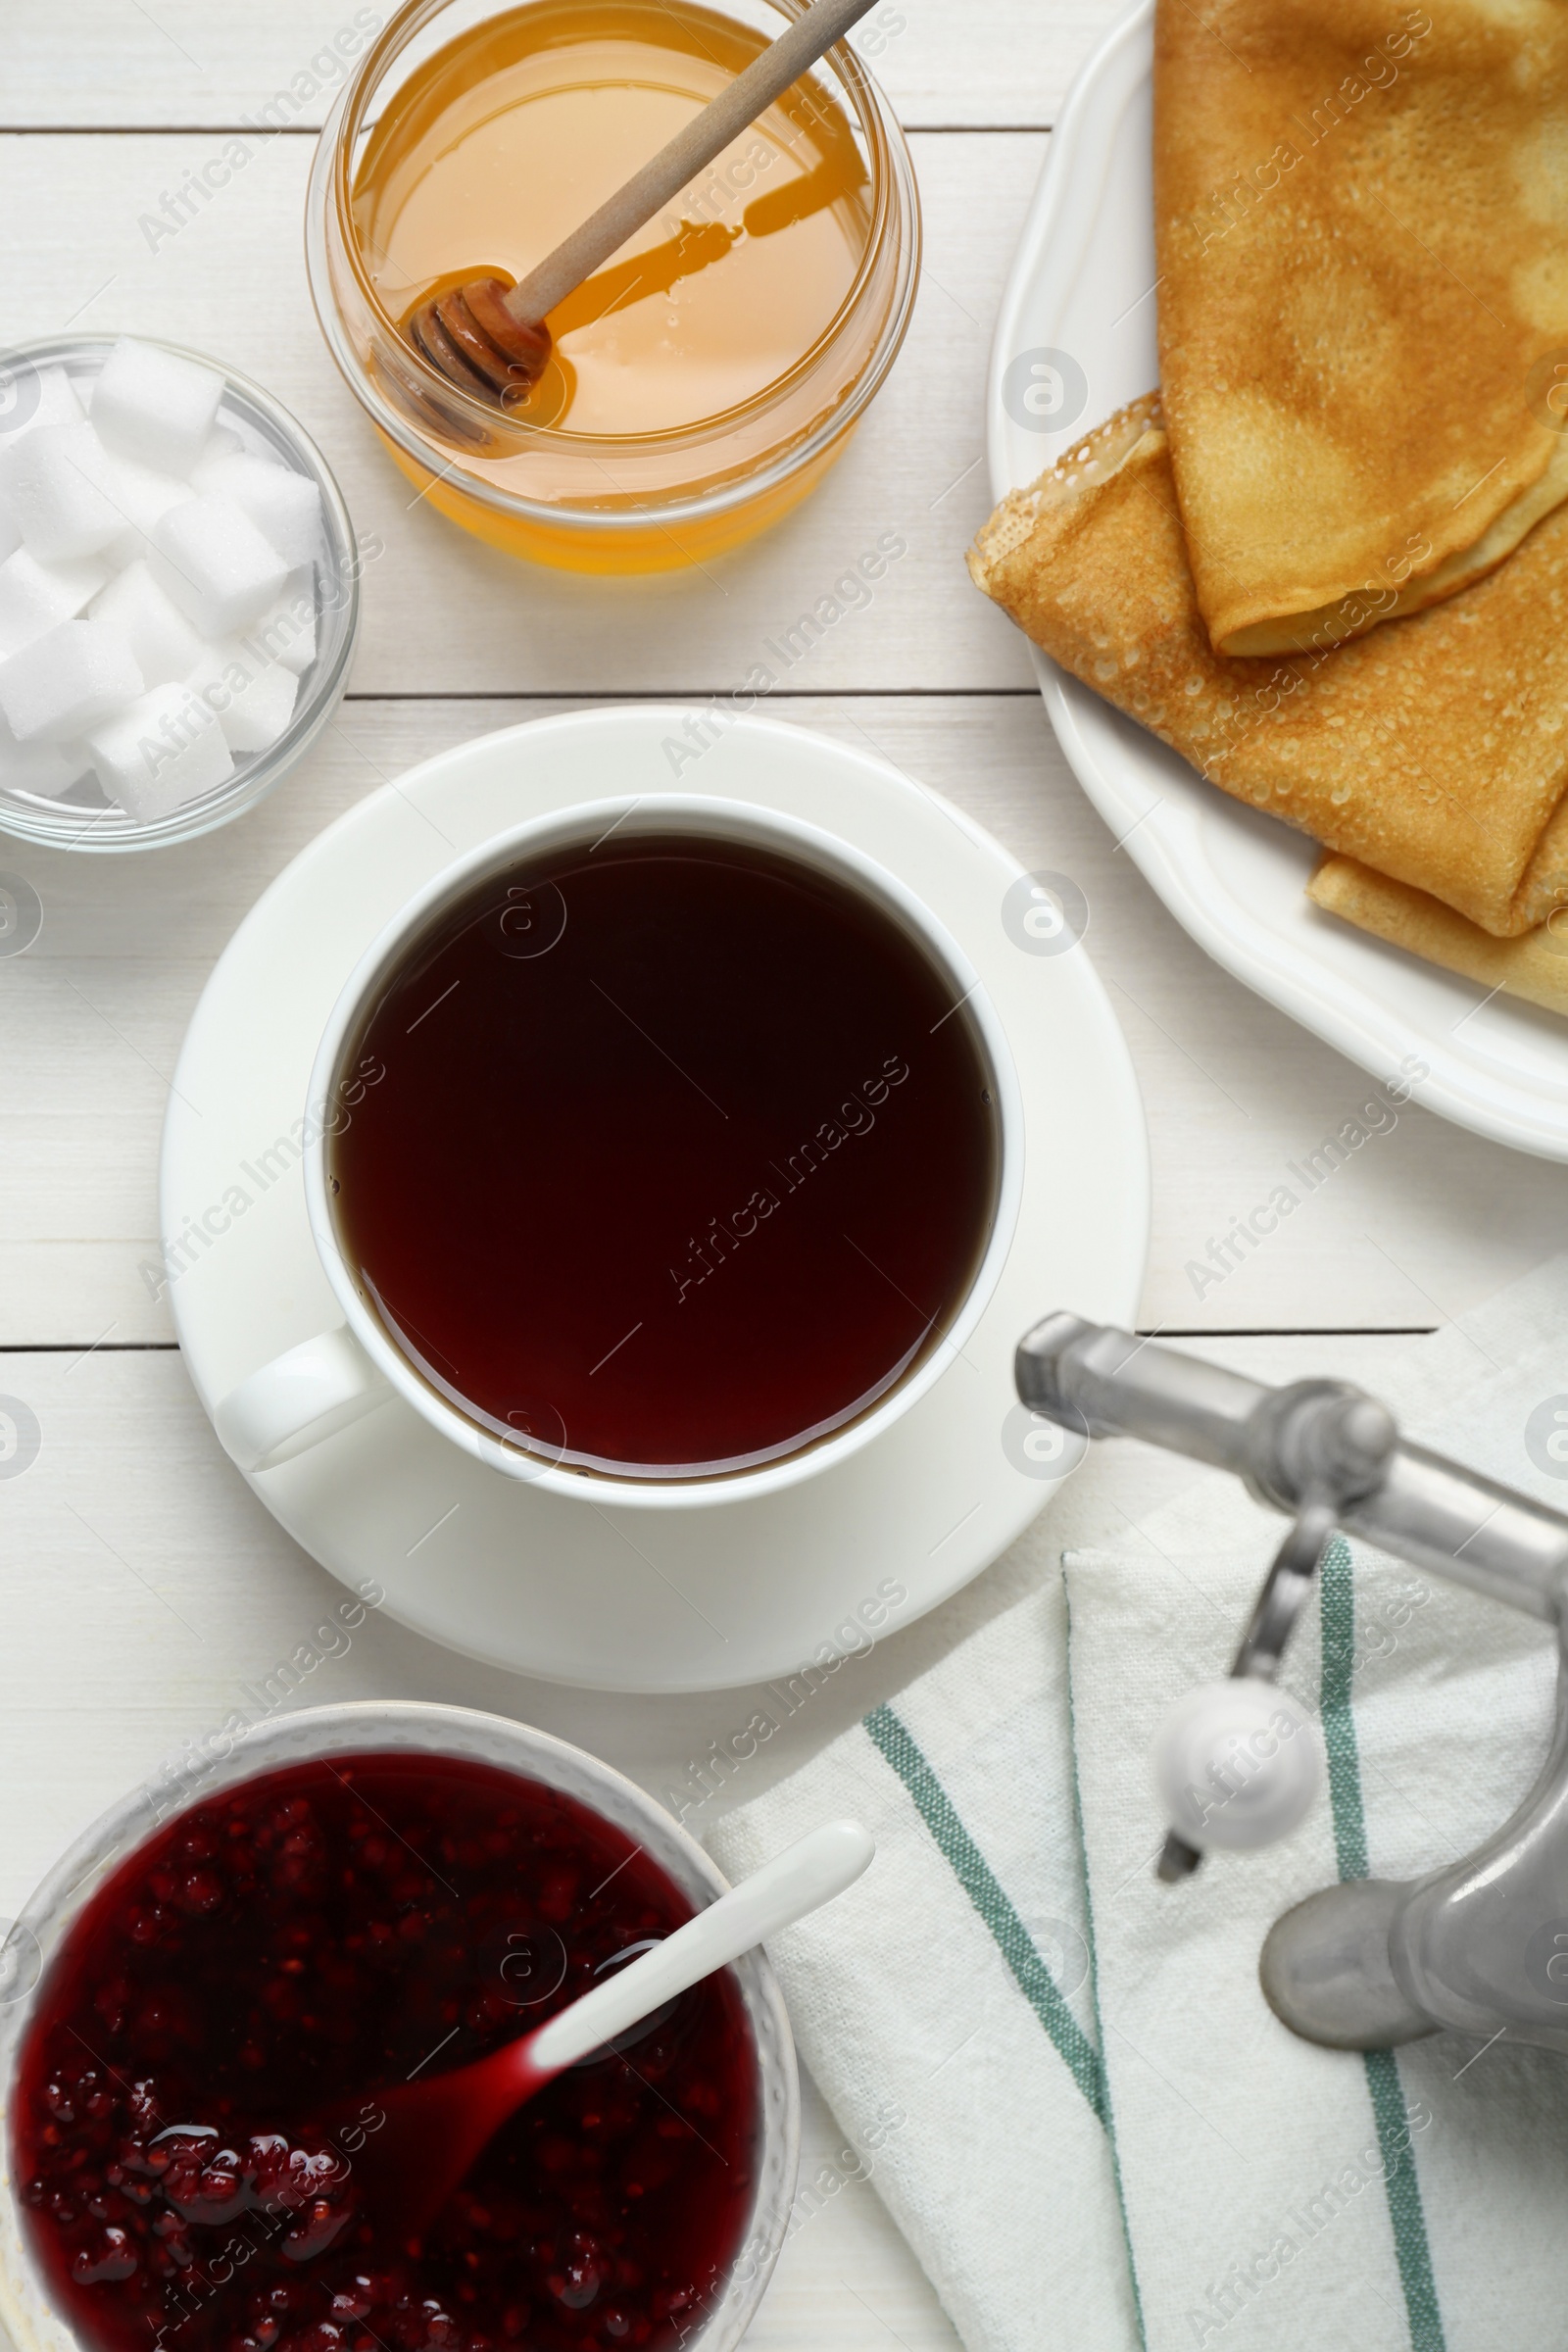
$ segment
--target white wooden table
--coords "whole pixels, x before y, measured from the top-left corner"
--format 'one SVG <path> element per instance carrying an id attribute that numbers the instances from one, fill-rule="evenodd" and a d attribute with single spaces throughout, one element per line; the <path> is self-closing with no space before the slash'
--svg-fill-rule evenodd
<path id="1" fill-rule="evenodd" d="M 215 956 L 260 891 L 329 818 L 414 761 L 475 734 L 574 703 L 721 690 L 883 530 L 902 531 L 910 555 L 812 654 L 778 712 L 875 748 L 971 810 L 1030 866 L 1070 871 L 1091 901 L 1090 945 L 1128 1033 L 1152 1126 L 1156 1208 L 1142 1325 L 1207 1337 L 1212 1353 L 1279 1379 L 1333 1368 L 1374 1384 L 1394 1351 L 1535 1265 L 1561 1244 L 1564 1176 L 1408 1108 L 1241 1268 L 1199 1298 L 1185 1268 L 1364 1098 L 1363 1076 L 1205 962 L 1105 835 L 1057 755 L 1017 638 L 967 582 L 961 552 L 987 510 L 980 408 L 992 319 L 1059 98 L 1114 8 L 1104 0 L 882 0 L 867 44 L 912 136 L 928 233 L 926 279 L 904 357 L 849 454 L 808 506 L 759 545 L 691 577 L 610 584 L 531 571 L 469 542 L 408 495 L 324 354 L 307 296 L 299 231 L 322 46 L 356 10 L 337 0 L 3 0 L 0 20 L 0 336 L 11 341 L 77 324 L 156 334 L 211 351 L 263 380 L 298 413 L 333 464 L 360 528 L 380 535 L 350 698 L 318 752 L 260 811 L 207 840 L 143 860 L 74 858 L 0 841 L 0 868 L 26 877 L 46 909 L 37 946 L 0 964 L 0 1387 L 36 1412 L 43 1447 L 26 1475 L 0 1483 L 0 1915 L 14 1910 L 78 1829 L 306 1640 L 336 1587 L 282 1536 L 225 1461 L 187 1385 L 166 1311 L 137 1270 L 155 1252 L 158 1128 L 183 1028 Z M 659 1792 L 751 1713 L 746 1692 L 665 1702 L 588 1696 L 472 1666 L 374 1618 L 307 1687 L 313 1701 L 384 1694 L 455 1699 L 514 1713 L 597 1749 Z M 914 2352 L 957 2341 L 869 2186 L 851 2185 L 793 2237 L 752 2342 L 850 2352 L 895 2340 Z M 1113 1448 L 1075 1478 L 1056 1512 L 958 1603 L 881 1644 L 792 1721 L 720 1803 L 761 1787 L 941 1653 L 958 1611 L 999 1606 L 1061 1541 L 1107 1538 L 1182 1476 L 1178 1465 Z M 140 219 L 282 88 L 300 109 L 207 209 L 152 251 Z M 832 2118 L 812 2102 L 808 2146 L 837 2145 Z"/>

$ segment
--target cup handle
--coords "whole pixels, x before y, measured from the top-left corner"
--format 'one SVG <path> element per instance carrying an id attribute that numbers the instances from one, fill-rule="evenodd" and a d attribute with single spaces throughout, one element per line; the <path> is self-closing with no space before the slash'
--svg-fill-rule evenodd
<path id="1" fill-rule="evenodd" d="M 388 1400 L 395 1393 L 346 1328 L 341 1327 L 299 1345 L 247 1377 L 218 1404 L 213 1418 L 220 1442 L 237 1466 L 248 1473 L 271 1468 L 302 1453 Z"/>

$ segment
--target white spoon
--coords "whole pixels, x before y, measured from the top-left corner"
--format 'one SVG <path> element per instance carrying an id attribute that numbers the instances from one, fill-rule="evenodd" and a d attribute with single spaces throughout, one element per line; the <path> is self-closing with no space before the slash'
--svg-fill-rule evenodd
<path id="1" fill-rule="evenodd" d="M 848 1819 L 824 1826 L 804 1838 L 659 1943 L 527 2034 L 472 2064 L 376 2095 L 385 2118 L 355 2162 L 379 2215 L 416 2233 L 453 2193 L 499 2127 L 549 2082 L 642 2022 L 680 1993 L 844 1891 L 863 1873 L 875 1854 L 874 1840 L 861 1826 Z"/>

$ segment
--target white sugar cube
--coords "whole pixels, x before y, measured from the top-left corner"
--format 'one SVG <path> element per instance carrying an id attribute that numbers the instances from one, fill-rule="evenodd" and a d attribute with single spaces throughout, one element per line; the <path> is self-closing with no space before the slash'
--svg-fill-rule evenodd
<path id="1" fill-rule="evenodd" d="M 224 381 L 218 371 L 132 338 L 122 338 L 114 347 L 98 378 L 93 395 L 93 423 L 113 451 L 162 472 L 187 478 L 200 458 L 215 422 Z"/>
<path id="2" fill-rule="evenodd" d="M 259 651 L 297 675 L 303 675 L 315 659 L 317 635 L 317 609 L 314 574 L 308 566 L 293 573 L 276 603 L 246 633 L 246 645 Z"/>
<path id="3" fill-rule="evenodd" d="M 244 454 L 246 446 L 239 433 L 224 425 L 216 425 L 205 442 L 199 460 L 190 476 L 191 484 L 200 492 L 200 477 L 204 469 L 226 459 Z"/>
<path id="4" fill-rule="evenodd" d="M 282 735 L 293 712 L 299 690 L 298 676 L 275 662 L 259 663 L 252 646 L 232 639 L 210 646 L 187 682 L 215 712 L 231 751 L 250 755 L 266 750 Z"/>
<path id="5" fill-rule="evenodd" d="M 148 688 L 178 681 L 188 676 L 203 656 L 204 644 L 187 619 L 154 579 L 145 561 L 137 560 L 118 574 L 91 604 L 89 617 L 114 625 L 126 640 Z M 0 566 L 0 583 L 7 567 Z"/>
<path id="6" fill-rule="evenodd" d="M 235 767 L 226 741 L 210 709 L 185 686 L 167 683 L 156 687 L 88 736 L 87 748 L 99 780 L 108 796 L 139 823 L 154 820 L 226 781 Z"/>
<path id="7" fill-rule="evenodd" d="M 86 410 L 64 367 L 59 366 L 37 368 L 25 361 L 0 366 L 0 440 L 17 440 L 38 427 L 84 422 Z"/>
<path id="8" fill-rule="evenodd" d="M 123 531 L 126 522 L 108 492 L 108 458 L 93 426 L 85 421 L 37 427 L 10 446 L 0 442 L 0 493 L 30 552 L 42 562 L 70 561 L 104 549 Z"/>
<path id="9" fill-rule="evenodd" d="M 11 656 L 67 620 L 76 617 L 105 585 L 108 568 L 99 559 L 84 558 L 71 564 L 48 565 L 40 563 L 28 549 L 20 548 L 0 564 L 0 661 Z"/>
<path id="10" fill-rule="evenodd" d="M 143 693 L 143 679 L 128 646 L 119 631 L 99 621 L 71 618 L 0 663 L 0 711 L 19 740 L 62 743 L 83 735 Z"/>
<path id="11" fill-rule="evenodd" d="M 0 563 L 4 562 L 23 544 L 20 530 L 7 504 L 0 500 Z"/>
<path id="12" fill-rule="evenodd" d="M 318 487 L 309 476 L 253 456 L 240 456 L 203 466 L 193 486 L 205 495 L 229 497 L 242 509 L 291 568 L 312 563 L 317 553 L 321 530 L 321 502 Z"/>
<path id="13" fill-rule="evenodd" d="M 198 495 L 217 495 L 221 489 L 221 469 L 236 460 L 276 470 L 281 462 L 266 443 L 260 443 L 254 448 L 241 440 L 238 434 L 220 427 L 211 435 L 200 460 L 190 477 L 191 486 Z"/>
<path id="14" fill-rule="evenodd" d="M 55 799 L 71 789 L 87 769 L 90 761 L 83 746 L 76 744 L 23 743 L 0 721 L 0 790 L 28 793 Z"/>
<path id="15" fill-rule="evenodd" d="M 159 520 L 173 507 L 191 500 L 194 494 L 189 484 L 175 476 L 160 472 L 135 461 L 109 455 L 105 491 L 121 514 L 125 528 L 122 542 L 130 561 L 143 555 Z"/>
<path id="16" fill-rule="evenodd" d="M 172 509 L 155 527 L 148 559 L 153 575 L 204 637 L 227 636 L 243 630 L 267 612 L 284 586 L 289 567 L 247 515 L 231 499 L 206 496 Z"/>

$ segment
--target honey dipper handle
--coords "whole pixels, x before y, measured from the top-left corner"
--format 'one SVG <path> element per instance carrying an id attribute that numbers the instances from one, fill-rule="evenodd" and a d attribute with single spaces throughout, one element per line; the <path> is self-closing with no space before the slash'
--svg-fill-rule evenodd
<path id="1" fill-rule="evenodd" d="M 604 263 L 833 46 L 872 6 L 875 0 L 812 0 L 812 4 L 662 149 L 506 295 L 505 307 L 519 323 L 537 323 Z"/>

